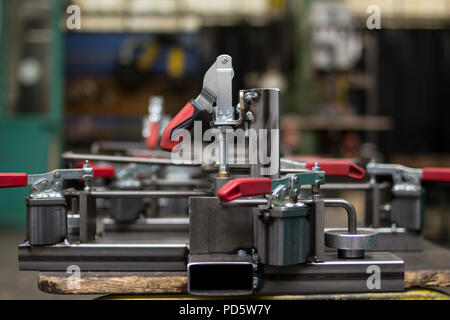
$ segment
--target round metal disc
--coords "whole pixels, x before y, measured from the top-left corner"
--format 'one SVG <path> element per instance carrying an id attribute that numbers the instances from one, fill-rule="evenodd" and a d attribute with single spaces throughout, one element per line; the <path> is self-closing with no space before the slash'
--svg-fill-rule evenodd
<path id="1" fill-rule="evenodd" d="M 358 229 L 356 234 L 350 234 L 347 229 L 336 229 L 332 230 L 325 231 L 325 245 L 332 248 L 343 249 L 367 249 L 376 247 L 378 238 L 378 234 L 374 231 L 365 229 Z"/>

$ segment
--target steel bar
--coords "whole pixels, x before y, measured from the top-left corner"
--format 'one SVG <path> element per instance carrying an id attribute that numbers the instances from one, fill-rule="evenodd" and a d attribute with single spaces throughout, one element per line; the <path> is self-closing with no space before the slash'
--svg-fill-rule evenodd
<path id="1" fill-rule="evenodd" d="M 267 199 L 263 198 L 256 198 L 254 199 L 240 199 L 231 201 L 227 203 L 222 203 L 222 206 L 227 207 L 237 207 L 250 206 L 267 205 L 268 203 Z"/>
<path id="2" fill-rule="evenodd" d="M 139 190 L 122 190 L 118 191 L 91 191 L 91 196 L 98 198 L 133 197 L 158 198 L 175 198 L 186 197 L 184 198 L 199 196 L 206 196 L 212 193 L 211 192 L 205 191 L 173 191 L 159 190 L 155 191 Z"/>
<path id="3" fill-rule="evenodd" d="M 343 208 L 346 210 L 348 218 L 348 232 L 352 234 L 356 234 L 357 230 L 357 220 L 356 211 L 354 207 L 349 201 L 342 199 L 324 199 L 325 208 L 326 207 L 338 207 Z"/>
<path id="4" fill-rule="evenodd" d="M 93 154 L 79 154 L 71 152 L 66 152 L 61 155 L 64 160 L 80 160 L 99 161 L 129 163 L 136 163 L 154 165 L 162 165 L 185 166 L 200 166 L 199 164 L 192 161 L 174 161 L 170 159 L 156 158 L 145 158 L 125 156 L 116 156 Z"/>
<path id="5" fill-rule="evenodd" d="M 124 243 L 120 244 L 114 243 L 88 243 L 86 244 L 61 244 L 50 246 L 30 246 L 26 244 L 19 245 L 19 270 L 26 270 L 53 271 L 66 271 L 69 265 L 77 265 L 83 271 L 169 271 L 185 271 L 187 258 L 187 244 L 183 243 L 165 244 L 167 243 Z"/>
<path id="6" fill-rule="evenodd" d="M 402 259 L 389 252 L 369 252 L 364 259 L 347 260 L 335 259 L 334 254 L 330 253 L 325 254 L 325 262 L 278 267 L 272 266 L 265 266 L 264 271 L 264 282 L 256 294 L 293 294 L 334 293 L 359 292 L 372 292 L 383 291 L 387 292 L 398 291 L 402 291 L 404 287 L 404 271 L 405 265 Z M 369 288 L 367 284 L 371 273 L 368 273 L 369 267 L 374 265 L 378 267 L 380 271 L 381 285 L 375 288 Z"/>
<path id="7" fill-rule="evenodd" d="M 388 188 L 392 185 L 391 184 L 387 182 L 382 182 L 384 183 L 379 183 L 375 185 L 374 185 L 370 183 L 327 183 L 320 186 L 321 191 L 322 190 L 369 190 L 373 188 L 375 186 L 380 189 L 384 189 Z M 302 185 L 301 188 L 306 190 L 311 189 L 311 185 Z"/>
<path id="8" fill-rule="evenodd" d="M 114 156 L 110 155 L 90 154 L 82 154 L 74 153 L 69 151 L 62 154 L 62 158 L 65 160 L 78 160 L 101 161 L 123 163 L 136 163 L 152 165 L 159 165 L 182 166 L 201 166 L 201 164 L 193 161 L 174 161 L 171 159 L 165 158 L 144 158 L 128 156 Z M 249 171 L 251 167 L 247 164 L 228 164 L 230 170 L 240 170 Z M 310 170 L 299 168 L 281 168 L 279 173 L 298 173 L 307 172 Z M 219 166 L 215 165 L 216 166 L 204 167 L 205 171 L 209 169 L 214 170 Z"/>

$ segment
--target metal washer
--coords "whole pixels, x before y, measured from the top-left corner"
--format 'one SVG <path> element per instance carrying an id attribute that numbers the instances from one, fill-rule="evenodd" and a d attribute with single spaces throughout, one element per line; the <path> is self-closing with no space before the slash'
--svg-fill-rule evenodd
<path id="1" fill-rule="evenodd" d="M 356 234 L 349 233 L 347 229 L 336 229 L 334 230 L 329 230 L 325 232 L 325 245 L 329 247 L 338 249 L 338 257 L 343 259 L 362 258 L 364 257 L 365 251 L 367 249 L 371 249 L 377 247 L 378 235 L 375 231 L 371 230 L 363 229 L 358 229 Z"/>

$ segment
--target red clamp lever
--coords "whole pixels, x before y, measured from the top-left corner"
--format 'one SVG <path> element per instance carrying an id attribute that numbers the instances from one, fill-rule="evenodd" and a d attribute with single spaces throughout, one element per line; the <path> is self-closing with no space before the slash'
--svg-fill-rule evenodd
<path id="1" fill-rule="evenodd" d="M 222 202 L 228 202 L 242 197 L 246 197 L 259 195 L 270 194 L 271 192 L 271 178 L 237 178 L 229 181 L 218 190 L 217 195 Z"/>
<path id="2" fill-rule="evenodd" d="M 307 161 L 305 164 L 306 169 L 311 170 L 314 166 L 316 162 L 317 162 L 321 170 L 325 171 L 325 176 L 342 176 L 360 180 L 364 177 L 365 173 L 364 169 L 347 160 L 322 160 L 322 161 Z"/>
<path id="3" fill-rule="evenodd" d="M 175 147 L 177 145 L 183 141 L 183 135 L 175 136 L 174 138 L 174 132 L 178 129 L 183 129 L 188 131 L 192 129 L 195 121 L 201 119 L 206 111 L 201 110 L 195 106 L 192 101 L 185 105 L 181 111 L 177 114 L 165 128 L 162 135 L 160 145 L 161 149 L 168 151 L 172 151 Z"/>
<path id="4" fill-rule="evenodd" d="M 28 178 L 27 173 L 0 173 L 0 188 L 17 187 L 27 186 L 28 182 Z"/>
<path id="5" fill-rule="evenodd" d="M 111 178 L 115 176 L 115 167 L 113 166 L 92 166 L 94 179 L 95 178 Z"/>
<path id="6" fill-rule="evenodd" d="M 159 123 L 155 122 L 152 122 L 150 123 L 149 134 L 146 139 L 146 144 L 148 148 L 153 150 L 157 148 L 159 140 L 159 136 L 160 128 Z"/>
<path id="7" fill-rule="evenodd" d="M 115 167 L 106 165 L 104 166 L 99 166 L 94 163 L 96 162 L 90 162 L 91 167 L 93 170 L 93 177 L 96 178 L 111 178 L 115 176 Z M 82 168 L 84 164 L 84 161 L 77 161 L 74 166 L 76 168 Z"/>
<path id="8" fill-rule="evenodd" d="M 425 181 L 447 182 L 450 182 L 450 168 L 423 168 L 422 173 L 422 180 Z"/>

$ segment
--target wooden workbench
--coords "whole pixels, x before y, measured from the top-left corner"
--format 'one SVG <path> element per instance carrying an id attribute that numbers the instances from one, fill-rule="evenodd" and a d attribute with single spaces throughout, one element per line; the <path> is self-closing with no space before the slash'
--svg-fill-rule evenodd
<path id="1" fill-rule="evenodd" d="M 40 290 L 48 293 L 59 294 L 95 294 L 118 295 L 157 295 L 161 298 L 166 298 L 170 295 L 176 295 L 181 298 L 187 291 L 187 277 L 186 272 L 82 272 L 79 289 L 69 289 L 67 285 L 68 274 L 64 272 L 40 272 L 38 281 Z M 450 287 L 450 250 L 435 245 L 425 240 L 423 252 L 396 252 L 396 254 L 405 261 L 405 288 L 428 287 L 441 288 Z M 280 298 L 294 298 L 298 299 L 311 298 L 377 298 L 381 299 L 414 298 L 442 298 L 449 297 L 438 292 L 410 290 L 400 293 L 378 293 L 334 295 L 296 295 L 276 296 Z"/>

